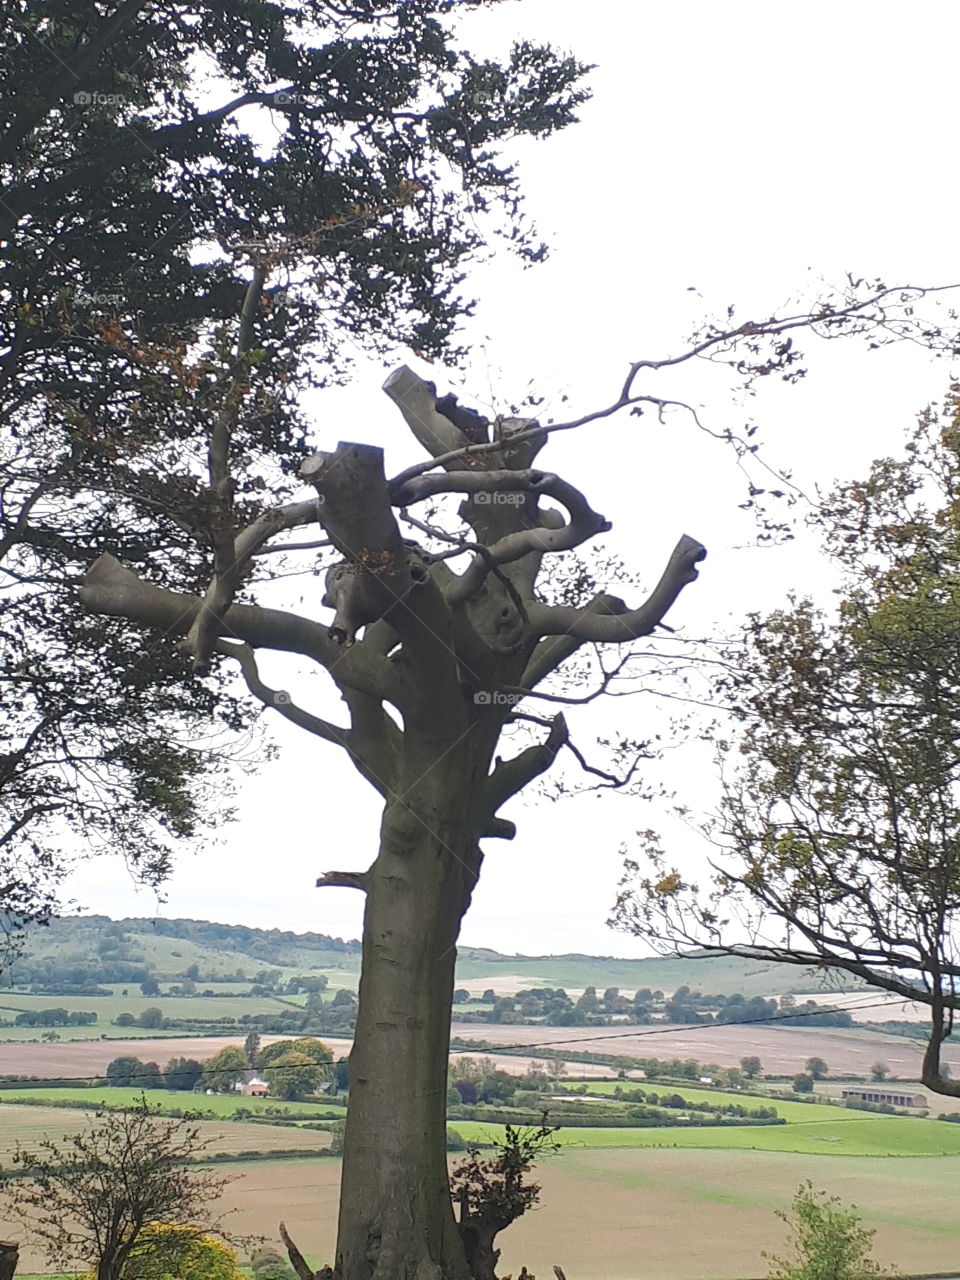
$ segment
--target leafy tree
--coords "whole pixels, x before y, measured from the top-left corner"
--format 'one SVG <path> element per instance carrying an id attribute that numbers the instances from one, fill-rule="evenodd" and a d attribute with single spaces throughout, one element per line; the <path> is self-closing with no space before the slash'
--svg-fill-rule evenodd
<path id="1" fill-rule="evenodd" d="M 952 1030 L 960 971 L 960 755 L 960 669 L 955 660 L 960 623 L 960 388 L 953 388 L 944 405 L 923 412 L 902 456 L 877 460 L 864 480 L 842 484 L 811 516 L 843 581 L 836 610 L 826 614 L 807 600 L 795 601 L 768 617 L 750 619 L 742 646 L 731 652 L 721 691 L 740 728 L 729 734 L 726 752 L 738 765 L 726 771 L 722 809 L 707 833 L 719 848 L 714 889 L 701 891 L 668 866 L 656 845 L 649 847 L 653 873 L 630 864 L 619 920 L 671 951 L 703 946 L 708 952 L 842 970 L 877 988 L 926 1006 L 930 1020 L 921 1081 L 934 1092 L 960 1096 L 960 1087 L 940 1074 L 941 1045 Z"/>
<path id="2" fill-rule="evenodd" d="M 333 1008 L 355 1008 L 357 1003 L 357 997 L 353 992 L 343 987 L 334 994 L 331 1004 Z"/>
<path id="3" fill-rule="evenodd" d="M 157 978 L 149 977 L 139 984 L 141 993 L 144 997 L 155 997 L 160 995 L 160 987 Z"/>
<path id="4" fill-rule="evenodd" d="M 106 1068 L 105 1075 L 106 1080 L 109 1085 L 119 1087 L 140 1087 L 141 1082 L 140 1078 L 144 1068 L 144 1063 L 136 1056 L 121 1056 L 111 1061 Z"/>
<path id="5" fill-rule="evenodd" d="M 209 1144 L 196 1127 L 181 1121 L 161 1118 L 143 1097 L 135 1107 L 92 1115 L 87 1129 L 59 1141 L 44 1137 L 33 1150 L 18 1145 L 13 1162 L 23 1176 L 6 1182 L 1 1189 L 10 1211 L 28 1223 L 33 1237 L 58 1270 L 82 1266 L 92 1266 L 97 1280 L 126 1280 L 128 1266 L 145 1233 L 167 1224 L 211 1224 L 211 1205 L 230 1179 L 186 1163 L 203 1153 Z"/>
<path id="6" fill-rule="evenodd" d="M 191 422 L 209 424 L 220 371 L 207 363 L 183 377 L 194 403 L 182 402 L 183 359 L 198 337 L 241 309 L 254 257 L 273 272 L 260 314 L 266 332 L 252 356 L 263 390 L 248 407 L 233 443 L 254 457 L 265 446 L 282 458 L 302 435 L 286 389 L 293 349 L 308 342 L 321 358 L 309 381 L 342 380 L 357 339 L 375 352 L 406 343 L 429 355 L 458 350 L 452 332 L 473 301 L 460 289 L 465 265 L 483 251 L 482 221 L 529 262 L 542 257 L 542 246 L 520 212 L 516 173 L 501 148 L 515 136 L 544 138 L 574 120 L 584 68 L 536 43 L 520 42 L 503 59 L 476 58 L 458 45 L 458 17 L 481 0 L 378 0 L 347 8 L 317 0 L 294 6 L 232 0 L 200 15 L 179 0 L 161 12 L 133 4 L 114 15 L 85 0 L 60 15 L 14 0 L 0 88 L 6 131 L 0 155 L 0 241 L 7 247 L 0 279 L 0 416 L 7 426 L 0 455 L 0 562 L 7 584 L 2 698 L 13 732 L 0 784 L 0 853 L 17 852 L 3 872 L 11 923 L 48 917 L 70 844 L 56 836 L 65 819 L 104 850 L 115 844 L 152 884 L 169 871 L 170 839 L 196 836 L 205 804 L 215 820 L 217 791 L 202 783 L 215 753 L 190 751 L 177 720 L 194 724 L 215 707 L 210 684 L 196 686 L 183 655 L 131 644 L 130 628 L 109 628 L 68 608 L 84 565 L 103 548 L 151 571 L 159 536 L 179 546 L 165 570 L 183 586 L 202 562 L 188 548 L 177 509 L 192 506 L 192 525 L 215 519 L 189 472 Z M 152 451 L 171 442 L 183 468 L 175 477 L 158 473 Z M 276 143 L 266 150 L 250 117 L 268 121 Z M 236 727 L 242 715 L 223 698 L 223 719 Z M 202 63 L 215 73 L 192 82 L 186 69 Z M 257 490 L 246 480 L 237 494 L 242 504 Z"/>
<path id="7" fill-rule="evenodd" d="M 114 1020 L 114 1025 L 123 1027 L 136 1025 L 136 1018 L 131 1012 L 121 1012 Z"/>
<path id="8" fill-rule="evenodd" d="M 282 1054 L 272 1059 L 264 1071 L 272 1095 L 283 1100 L 295 1100 L 317 1092 L 326 1077 L 325 1068 L 314 1061 L 305 1053 L 290 1049 Z"/>
<path id="9" fill-rule="evenodd" d="M 251 1069 L 258 1066 L 261 1042 L 261 1037 L 259 1033 L 255 1031 L 251 1031 L 247 1036 L 244 1043 L 244 1053 L 248 1065 Z"/>
<path id="10" fill-rule="evenodd" d="M 467 1003 L 470 998 L 470 994 L 468 990 L 463 988 L 459 988 L 454 991 L 452 999 L 454 1004 L 460 1004 Z"/>
<path id="11" fill-rule="evenodd" d="M 275 1248 L 268 1247 L 256 1251 L 251 1258 L 251 1269 L 255 1280 L 296 1280 L 295 1274 L 289 1264 Z"/>
<path id="12" fill-rule="evenodd" d="M 808 1181 L 800 1187 L 794 1198 L 791 1213 L 779 1211 L 778 1216 L 789 1226 L 792 1257 L 785 1259 L 767 1255 L 772 1264 L 768 1280 L 879 1280 L 889 1273 L 871 1258 L 873 1231 L 865 1228 L 855 1207 L 845 1207 L 839 1199 L 814 1190 Z"/>
<path id="13" fill-rule="evenodd" d="M 199 1231 L 196 1227 L 177 1223 L 156 1224 L 150 1223 L 142 1230 L 122 1272 L 123 1280 L 194 1280 L 243 1280 L 235 1251 L 223 1241 Z"/>
<path id="14" fill-rule="evenodd" d="M 754 1055 L 750 1055 L 740 1059 L 740 1067 L 745 1077 L 750 1080 L 754 1079 L 761 1073 L 762 1065 L 760 1058 Z"/>
<path id="15" fill-rule="evenodd" d="M 149 1090 L 162 1089 L 166 1087 L 164 1079 L 158 1064 L 154 1060 L 141 1063 L 140 1073 L 135 1083 L 142 1089 Z"/>
<path id="16" fill-rule="evenodd" d="M 877 1082 L 883 1082 L 890 1074 L 890 1069 L 887 1064 L 878 1061 L 871 1066 L 870 1071 L 872 1081 Z"/>
<path id="17" fill-rule="evenodd" d="M 827 1064 L 822 1058 L 816 1057 L 812 1057 L 807 1060 L 805 1065 L 806 1071 L 815 1081 L 824 1079 L 828 1074 L 829 1069 Z"/>
<path id="18" fill-rule="evenodd" d="M 162 1010 L 158 1007 L 154 1006 L 150 1006 L 143 1010 L 137 1018 L 137 1022 L 140 1027 L 151 1029 L 157 1029 L 163 1026 L 164 1019 Z"/>
<path id="19" fill-rule="evenodd" d="M 192 1091 L 201 1082 L 203 1075 L 203 1065 L 198 1060 L 182 1057 L 174 1057 L 169 1060 L 164 1071 L 164 1082 L 167 1089 L 177 1091 Z"/>
<path id="20" fill-rule="evenodd" d="M 240 1046 L 227 1046 L 203 1064 L 203 1081 L 205 1086 L 218 1092 L 228 1092 L 244 1079 L 248 1070 L 246 1057 Z"/>
<path id="21" fill-rule="evenodd" d="M 475 1105 L 478 1100 L 478 1089 L 474 1081 L 467 1079 L 454 1080 L 454 1087 L 459 1095 L 459 1100 L 465 1105 Z"/>
<path id="22" fill-rule="evenodd" d="M 814 1089 L 814 1077 L 808 1074 L 800 1073 L 793 1077 L 792 1084 L 793 1091 L 797 1093 L 812 1093 Z"/>
<path id="23" fill-rule="evenodd" d="M 302 1054 L 312 1063 L 327 1069 L 333 1061 L 332 1051 L 321 1040 L 308 1036 L 289 1040 L 275 1041 L 261 1050 L 258 1061 L 259 1067 L 263 1069 L 274 1064 L 279 1058 L 291 1052 Z"/>

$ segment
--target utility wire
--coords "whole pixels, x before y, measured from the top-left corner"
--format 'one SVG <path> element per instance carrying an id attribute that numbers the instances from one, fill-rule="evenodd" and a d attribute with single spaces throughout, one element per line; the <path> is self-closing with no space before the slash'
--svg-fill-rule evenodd
<path id="1" fill-rule="evenodd" d="M 706 1032 L 722 1027 L 735 1027 L 772 1024 L 838 1012 L 833 1006 L 817 1010 L 802 1010 L 797 1012 L 725 1023 L 718 1022 L 675 1025 L 666 1027 L 648 1027 L 639 1031 L 622 1031 L 596 1036 L 577 1036 L 569 1039 L 533 1042 L 516 1045 L 492 1046 L 483 1052 L 489 1054 L 504 1050 L 550 1049 L 575 1044 L 590 1044 L 611 1040 L 636 1039 L 651 1036 L 664 1036 L 697 1030 Z M 51 1080 L 113 1087 L 102 1073 L 88 1076 L 51 1076 Z M 871 1008 L 889 1007 L 890 1002 L 885 999 L 845 1007 L 841 1012 L 855 1012 Z M 206 1079 L 221 1075 L 236 1075 L 236 1070 L 231 1068 L 204 1070 Z M 278 1065 L 261 1068 L 272 1071 L 294 1071 L 303 1069 L 303 1065 Z M 126 1079 L 155 1078 L 155 1072 L 130 1072 Z M 9 1077 L 0 1076 L 0 1090 L 17 1087 Z M 24 1077 L 24 1082 L 38 1079 L 38 1077 Z M 163 1041 L 145 1041 L 154 1045 Z M 334 1064 L 315 1064 L 326 1067 Z M 911 1002 L 903 996 L 903 1003 Z"/>

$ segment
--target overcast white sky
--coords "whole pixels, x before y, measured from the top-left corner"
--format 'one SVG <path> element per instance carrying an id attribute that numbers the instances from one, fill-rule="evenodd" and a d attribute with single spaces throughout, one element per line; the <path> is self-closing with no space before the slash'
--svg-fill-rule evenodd
<path id="1" fill-rule="evenodd" d="M 522 398 L 530 381 L 559 418 L 581 413 L 614 399 L 629 361 L 677 353 L 697 321 L 736 302 L 740 317 L 766 316 L 794 296 L 815 293 L 819 278 L 840 283 L 847 271 L 896 283 L 946 283 L 960 278 L 956 228 L 955 65 L 960 13 L 955 5 L 808 1 L 804 6 L 747 3 L 509 0 L 464 22 L 466 47 L 486 52 L 506 48 L 515 33 L 551 43 L 597 65 L 582 122 L 556 138 L 519 148 L 528 208 L 553 248 L 549 263 L 524 273 L 506 259 L 477 269 L 472 283 L 481 305 L 469 331 L 476 345 L 471 369 L 447 375 L 398 351 L 397 359 L 458 390 L 466 404 L 499 407 Z M 162 914 L 358 937 L 361 905 L 357 892 L 312 888 L 320 871 L 365 866 L 374 854 L 380 802 L 335 750 L 268 716 L 280 757 L 242 785 L 238 820 L 198 857 L 181 859 L 162 905 L 131 886 L 121 868 L 103 862 L 84 867 L 69 889 L 89 910 L 113 914 Z M 615 525 L 604 541 L 652 586 L 680 533 L 691 533 L 710 548 L 700 581 L 685 592 L 668 621 L 692 635 L 716 635 L 749 610 L 774 607 L 792 587 L 829 597 L 816 547 L 803 536 L 789 548 L 743 549 L 755 530 L 738 507 L 745 494 L 731 454 L 678 415 L 664 426 L 628 416 L 556 437 L 539 461 L 573 480 Z M 657 825 L 657 813 L 640 802 L 609 794 L 560 802 L 519 801 L 508 812 L 520 828 L 514 843 L 492 841 L 461 941 L 521 953 L 647 954 L 643 944 L 605 928 L 620 869 L 619 847 L 638 828 Z M 766 457 L 791 468 L 806 487 L 861 473 L 872 457 L 895 450 L 920 407 L 944 393 L 953 371 L 911 347 L 868 354 L 852 343 L 822 346 L 803 385 L 767 388 L 751 410 L 761 420 Z M 392 471 L 420 459 L 397 414 L 379 389 L 388 368 L 368 361 L 352 386 L 311 400 L 318 449 L 352 438 L 384 444 Z M 707 424 L 720 430 L 745 419 L 717 370 L 688 367 L 650 380 L 648 390 L 701 403 Z M 653 707 L 642 699 L 618 700 L 579 725 L 583 745 L 598 728 L 649 734 Z M 318 675 L 264 660 L 264 676 L 313 710 L 335 712 Z M 674 756 L 672 777 L 693 807 L 710 802 L 714 779 L 703 752 Z M 296 578 L 292 605 L 319 613 L 319 584 Z M 670 848 L 680 861 L 700 856 L 690 836 Z"/>

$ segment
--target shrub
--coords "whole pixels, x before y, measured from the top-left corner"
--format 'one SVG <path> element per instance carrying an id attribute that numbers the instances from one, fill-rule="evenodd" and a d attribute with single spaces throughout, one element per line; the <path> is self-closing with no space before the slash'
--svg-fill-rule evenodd
<path id="1" fill-rule="evenodd" d="M 788 1260 L 765 1254 L 773 1265 L 769 1280 L 881 1280 L 885 1272 L 870 1256 L 874 1231 L 864 1228 L 855 1206 L 845 1207 L 839 1199 L 813 1190 L 811 1182 L 801 1184 L 793 1200 L 791 1213 L 778 1212 L 778 1216 L 791 1227 L 790 1245 L 794 1256 Z"/>

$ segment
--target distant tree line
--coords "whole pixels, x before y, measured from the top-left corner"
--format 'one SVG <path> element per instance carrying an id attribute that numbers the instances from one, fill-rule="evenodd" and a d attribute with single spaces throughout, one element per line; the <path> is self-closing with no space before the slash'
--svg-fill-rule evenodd
<path id="1" fill-rule="evenodd" d="M 741 993 L 705 995 L 682 985 L 668 999 L 662 991 L 643 988 L 628 997 L 616 987 L 608 987 L 601 997 L 594 986 L 588 986 L 575 1001 L 561 988 L 534 988 L 501 997 L 490 987 L 478 998 L 472 998 L 466 989 L 458 989 L 454 996 L 457 1020 L 508 1024 L 570 1026 L 607 1025 L 624 1020 L 638 1024 L 662 1023 L 675 1024 L 745 1023 L 786 1020 L 792 1025 L 847 1027 L 854 1023 L 848 1011 L 821 1006 L 809 1000 L 798 1006 L 794 997 L 785 997 L 779 1001 L 756 996 L 748 998 Z M 482 1004 L 484 1009 L 471 1010 L 464 1006 Z"/>

